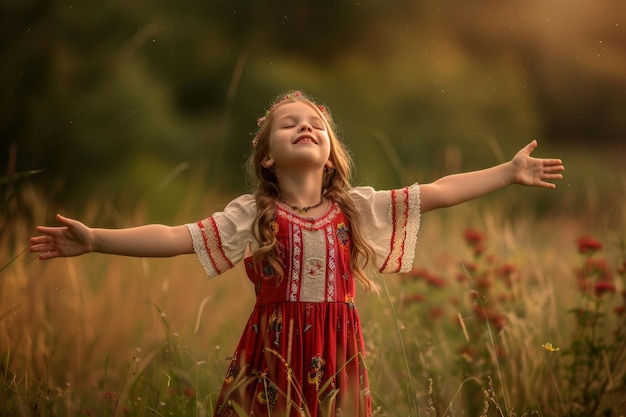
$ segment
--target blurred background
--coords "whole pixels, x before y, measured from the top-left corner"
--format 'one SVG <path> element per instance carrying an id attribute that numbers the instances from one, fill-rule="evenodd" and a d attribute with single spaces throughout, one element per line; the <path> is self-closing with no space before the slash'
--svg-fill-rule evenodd
<path id="1" fill-rule="evenodd" d="M 463 258 L 471 258 L 462 236 L 468 226 L 489 235 L 494 258 L 520 267 L 513 303 L 500 307 L 511 321 L 505 334 L 512 342 L 507 363 L 522 385 L 538 389 L 514 404 L 517 413 L 538 403 L 550 408 L 553 391 L 534 381 L 546 381 L 536 350 L 548 340 L 564 350 L 576 324 L 566 318 L 581 298 L 574 278 L 582 256 L 575 250 L 578 237 L 591 234 L 605 244 L 603 265 L 615 269 L 617 290 L 623 295 L 626 217 L 626 8 L 625 0 L 415 0 L 307 1 L 211 0 L 110 0 L 95 2 L 69 0 L 0 0 L 0 358 L 0 414 L 29 415 L 18 407 L 46 392 L 48 415 L 78 415 L 79 410 L 97 410 L 115 394 L 142 399 L 129 415 L 141 415 L 155 402 L 153 385 L 165 389 L 171 378 L 190 379 L 208 410 L 255 295 L 240 265 L 215 282 L 207 280 L 194 256 L 163 260 L 92 255 L 41 263 L 26 249 L 36 224 L 53 224 L 57 211 L 95 226 L 121 227 L 155 222 L 178 224 L 204 218 L 250 188 L 242 170 L 256 125 L 272 97 L 291 89 L 302 89 L 330 106 L 356 162 L 354 185 L 366 184 L 381 189 L 434 180 L 445 174 L 490 166 L 507 160 L 534 138 L 539 142 L 536 156 L 562 158 L 567 169 L 556 190 L 510 188 L 454 209 L 428 213 L 421 225 L 415 264 L 450 278 L 448 291 L 425 289 L 429 304 L 448 315 L 453 328 L 440 326 L 421 303 L 414 311 L 400 303 L 398 320 L 385 298 L 363 297 L 362 308 L 372 367 L 371 380 L 384 409 L 410 415 L 389 392 L 403 393 L 401 350 L 394 333 L 399 320 L 414 335 L 407 346 L 424 348 L 423 376 L 448 375 L 435 383 L 444 408 L 458 393 L 456 342 L 465 339 L 456 326 L 457 314 L 471 314 L 472 301 L 454 277 Z M 392 280 L 389 301 L 398 302 L 413 289 L 406 280 Z M 606 305 L 607 317 L 618 318 L 611 310 L 625 299 L 617 295 Z M 565 384 L 568 374 L 560 368 L 557 379 Z M 478 338 L 472 341 L 484 353 L 486 344 Z M 517 384 L 506 386 L 518 396 Z M 455 300 L 466 300 L 469 311 Z"/>
<path id="2" fill-rule="evenodd" d="M 0 161 L 7 200 L 27 181 L 42 189 L 53 211 L 77 212 L 95 195 L 115 204 L 123 212 L 146 198 L 156 220 L 169 220 L 183 195 L 190 193 L 189 184 L 203 184 L 195 192 L 208 188 L 234 195 L 247 190 L 242 170 L 257 116 L 262 115 L 271 97 L 290 89 L 302 89 L 330 105 L 357 163 L 356 182 L 387 189 L 415 181 L 425 182 L 449 172 L 485 167 L 508 159 L 532 138 L 541 143 L 536 155 L 562 157 L 568 170 L 569 200 L 589 199 L 590 188 L 623 191 L 626 132 L 626 4 L 623 0 L 523 1 L 347 1 L 122 1 L 91 2 L 35 0 L 9 1 L 2 1 L 0 84 Z M 12 216 L 30 214 L 28 205 L 3 205 L 3 223 Z M 563 193 L 549 198 L 563 199 Z"/>

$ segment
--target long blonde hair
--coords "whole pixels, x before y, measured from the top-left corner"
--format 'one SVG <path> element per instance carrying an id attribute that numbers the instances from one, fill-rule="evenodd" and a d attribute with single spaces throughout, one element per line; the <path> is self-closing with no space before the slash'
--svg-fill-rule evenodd
<path id="1" fill-rule="evenodd" d="M 330 160 L 334 169 L 327 171 L 324 175 L 322 194 L 328 199 L 336 202 L 349 223 L 352 243 L 351 248 L 350 266 L 354 276 L 366 289 L 378 291 L 379 285 L 369 277 L 367 272 L 375 263 L 374 251 L 361 235 L 358 211 L 349 193 L 353 166 L 352 158 L 337 133 L 337 128 L 329 109 L 301 91 L 291 91 L 274 98 L 264 116 L 258 119 L 258 130 L 253 141 L 254 148 L 247 161 L 247 171 L 255 187 L 254 195 L 257 206 L 254 234 L 260 246 L 253 254 L 253 262 L 257 270 L 265 262 L 277 272 L 279 281 L 283 278 L 281 263 L 276 250 L 277 240 L 270 226 L 276 215 L 275 201 L 280 197 L 280 189 L 277 179 L 272 170 L 263 167 L 262 162 L 269 154 L 269 139 L 275 109 L 284 104 L 295 102 L 303 102 L 314 108 L 319 114 L 326 126 L 330 141 Z"/>

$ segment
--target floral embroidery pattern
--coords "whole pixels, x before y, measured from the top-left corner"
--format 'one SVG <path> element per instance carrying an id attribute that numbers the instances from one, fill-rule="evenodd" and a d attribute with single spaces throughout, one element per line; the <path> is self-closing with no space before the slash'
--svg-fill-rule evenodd
<path id="1" fill-rule="evenodd" d="M 354 299 L 352 295 L 351 294 L 347 294 L 345 297 L 345 301 L 348 306 L 351 310 L 354 310 L 355 306 L 354 303 Z"/>
<path id="2" fill-rule="evenodd" d="M 275 221 L 271 221 L 269 225 L 270 229 L 275 236 L 278 233 L 279 229 L 279 224 Z"/>
<path id="3" fill-rule="evenodd" d="M 276 274 L 275 270 L 269 265 L 267 264 L 266 263 L 263 267 L 263 279 L 267 280 L 270 279 L 274 278 Z"/>
<path id="4" fill-rule="evenodd" d="M 273 410 L 276 404 L 278 396 L 278 390 L 275 384 L 272 383 L 263 378 L 262 375 L 263 390 L 257 393 L 257 401 L 262 404 L 267 404 L 270 411 Z"/>
<path id="5" fill-rule="evenodd" d="M 305 275 L 311 278 L 319 278 L 323 275 L 324 271 L 324 263 L 322 259 L 316 258 L 310 258 L 305 261 L 304 267 L 304 271 Z"/>
<path id="6" fill-rule="evenodd" d="M 348 249 L 350 241 L 349 230 L 344 223 L 339 223 L 337 226 L 337 238 L 341 247 L 345 250 Z"/>
<path id="7" fill-rule="evenodd" d="M 279 348 L 280 344 L 280 337 L 282 330 L 282 307 L 275 307 L 270 317 L 269 324 L 269 330 L 275 332 L 274 345 Z"/>
<path id="8" fill-rule="evenodd" d="M 225 379 L 225 383 L 228 384 L 232 383 L 236 375 L 238 374 L 239 370 L 238 361 L 236 355 L 234 356 L 232 360 L 226 374 Z"/>
<path id="9" fill-rule="evenodd" d="M 315 385 L 317 391 L 319 391 L 320 386 L 324 373 L 326 363 L 324 359 L 319 355 L 311 358 L 311 364 L 308 377 L 308 382 L 313 385 Z"/>

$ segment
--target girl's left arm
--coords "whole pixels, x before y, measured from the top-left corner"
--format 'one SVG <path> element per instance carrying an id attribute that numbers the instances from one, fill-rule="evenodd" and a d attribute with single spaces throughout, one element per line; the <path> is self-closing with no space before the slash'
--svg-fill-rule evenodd
<path id="1" fill-rule="evenodd" d="M 431 183 L 420 186 L 421 213 L 439 208 L 448 207 L 468 201 L 504 187 L 514 184 L 547 188 L 555 188 L 555 184 L 549 181 L 562 179 L 563 164 L 560 159 L 548 159 L 536 158 L 529 156 L 537 146 L 537 141 L 532 141 L 517 153 L 511 161 L 489 168 L 476 171 L 445 176 Z"/>

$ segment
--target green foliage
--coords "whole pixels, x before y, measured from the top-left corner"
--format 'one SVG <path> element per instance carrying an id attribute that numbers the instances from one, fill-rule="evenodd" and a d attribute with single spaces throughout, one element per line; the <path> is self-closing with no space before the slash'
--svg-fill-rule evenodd
<path id="1" fill-rule="evenodd" d="M 577 5 L 580 12 L 564 15 L 551 4 L 529 4 L 526 10 L 490 1 L 469 6 L 453 2 L 366 1 L 356 2 L 249 2 L 172 2 L 160 0 L 126 3 L 117 1 L 86 4 L 32 2 L 3 2 L 2 83 L 0 136 L 5 139 L 0 150 L 0 160 L 7 161 L 10 147 L 17 149 L 16 170 L 46 169 L 39 185 L 49 190 L 49 200 L 65 206 L 94 191 L 110 195 L 129 183 L 143 190 L 152 186 L 135 167 L 155 164 L 165 174 L 183 162 L 225 190 L 243 190 L 240 166 L 249 148 L 249 134 L 270 97 L 290 88 L 302 88 L 325 100 L 338 115 L 347 140 L 360 165 L 359 179 L 385 187 L 398 182 L 380 163 L 381 137 L 395 145 L 411 179 L 466 167 L 463 156 L 479 165 L 499 160 L 534 137 L 550 142 L 584 139 L 604 142 L 624 136 L 623 63 L 615 57 L 624 39 L 611 18 L 623 14 L 624 5 Z"/>
<path id="2" fill-rule="evenodd" d="M 596 256 L 602 247 L 601 243 L 589 238 L 579 240 L 579 250 L 584 256 L 583 264 L 577 270 L 578 285 L 582 294 L 579 306 L 569 311 L 574 317 L 576 326 L 571 345 L 562 352 L 566 357 L 564 371 L 569 386 L 566 394 L 569 406 L 569 416 L 585 416 L 601 414 L 612 414 L 615 405 L 608 404 L 606 398 L 613 398 L 614 404 L 622 397 L 626 391 L 623 381 L 626 370 L 623 365 L 626 358 L 626 290 L 621 291 L 622 304 L 614 303 L 613 296 L 621 297 L 616 288 L 626 288 L 626 253 L 622 240 L 622 265 L 615 269 L 618 277 L 614 277 L 605 259 Z"/>

